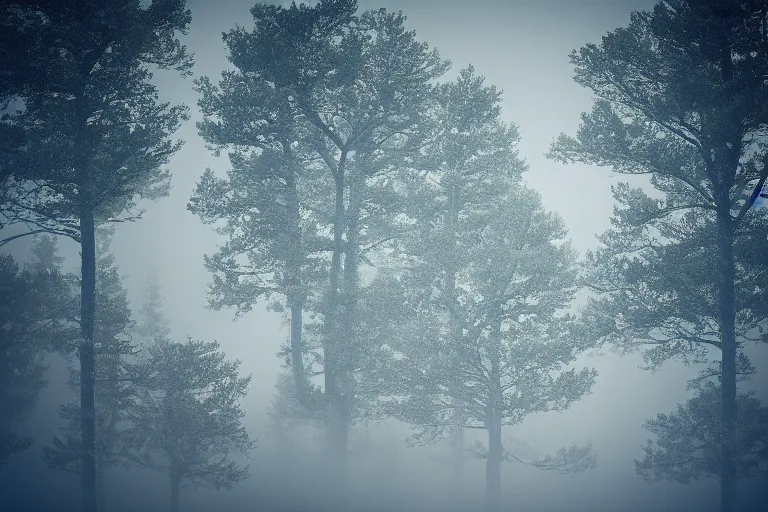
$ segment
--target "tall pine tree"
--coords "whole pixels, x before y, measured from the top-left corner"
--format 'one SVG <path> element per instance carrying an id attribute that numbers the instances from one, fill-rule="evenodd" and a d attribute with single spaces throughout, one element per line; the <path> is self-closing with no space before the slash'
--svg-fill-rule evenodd
<path id="1" fill-rule="evenodd" d="M 721 511 L 730 512 L 735 508 L 735 464 L 733 442 L 737 418 L 737 355 L 739 346 L 752 340 L 767 341 L 756 329 L 767 317 L 764 287 L 754 285 L 765 277 L 762 271 L 766 225 L 763 217 L 745 207 L 734 216 L 730 213 L 749 180 L 764 182 L 768 172 L 768 154 L 765 143 L 768 107 L 764 77 L 768 68 L 767 3 L 763 1 L 671 0 L 660 2 L 652 12 L 634 12 L 628 26 L 607 34 L 600 45 L 589 44 L 570 56 L 576 68 L 576 82 L 595 91 L 597 99 L 591 112 L 584 115 L 575 139 L 563 135 L 553 146 L 551 156 L 562 161 L 609 165 L 618 173 L 651 175 L 651 184 L 663 198 L 655 200 L 643 191 L 622 184 L 614 190 L 619 206 L 614 212 L 614 228 L 602 236 L 603 247 L 591 257 L 594 271 L 589 283 L 601 294 L 592 304 L 588 317 L 603 326 L 604 339 L 628 345 L 636 340 L 655 346 L 649 353 L 653 363 L 674 356 L 699 356 L 703 345 L 715 347 L 722 355 L 718 371 L 722 388 Z"/>
<path id="2" fill-rule="evenodd" d="M 186 116 L 185 108 L 157 102 L 156 89 L 151 83 L 151 68 L 171 68 L 187 74 L 193 62 L 175 35 L 186 30 L 191 18 L 183 0 L 154 0 L 148 4 L 134 0 L 95 2 L 84 0 L 28 2 L 5 1 L 0 6 L 0 30 L 3 34 L 0 57 L 11 66 L 5 69 L 0 101 L 13 100 L 24 108 L 8 113 L 4 126 L 22 141 L 3 149 L 0 208 L 8 222 L 32 227 L 26 233 L 45 232 L 68 236 L 80 243 L 82 264 L 80 369 L 82 466 L 81 473 L 83 509 L 88 512 L 96 511 L 96 415 L 94 407 L 94 349 L 96 256 L 95 227 L 112 220 L 131 220 L 138 215 L 135 202 L 140 198 L 154 198 L 167 194 L 169 174 L 163 167 L 181 144 L 168 139 Z"/>

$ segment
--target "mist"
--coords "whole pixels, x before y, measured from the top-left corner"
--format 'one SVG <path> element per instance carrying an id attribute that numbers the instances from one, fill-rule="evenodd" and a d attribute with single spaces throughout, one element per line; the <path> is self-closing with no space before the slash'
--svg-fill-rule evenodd
<path id="1" fill-rule="evenodd" d="M 244 429 L 256 446 L 246 455 L 233 450 L 232 461 L 249 468 L 249 477 L 224 490 L 181 486 L 179 505 L 184 512 L 260 510 L 371 510 L 476 510 L 485 506 L 487 461 L 465 452 L 460 482 L 457 486 L 451 441 L 447 436 L 422 446 L 408 444 L 415 428 L 395 418 L 354 419 L 349 428 L 347 477 L 340 492 L 327 485 L 324 430 L 318 422 L 293 418 L 278 426 L 270 415 L 281 378 L 292 374 L 283 352 L 291 339 L 290 314 L 271 311 L 266 300 L 258 300 L 251 310 L 237 317 L 235 307 L 209 308 L 211 273 L 204 267 L 204 257 L 213 255 L 228 241 L 187 208 L 207 167 L 220 179 L 232 168 L 226 149 L 214 157 L 196 124 L 205 121 L 193 79 L 207 76 L 216 85 L 225 70 L 236 70 L 221 35 L 237 27 L 253 30 L 250 0 L 186 0 L 192 17 L 188 33 L 178 37 L 195 59 L 191 78 L 166 70 L 152 70 L 160 101 L 189 106 L 189 117 L 171 137 L 185 142 L 165 166 L 172 174 L 169 196 L 138 204 L 145 212 L 138 221 L 115 223 L 110 248 L 133 319 L 140 319 L 148 280 L 155 275 L 171 340 L 217 341 L 227 361 L 239 361 L 239 375 L 252 375 L 241 403 Z M 520 136 L 515 148 L 526 169 L 520 173 L 521 183 L 539 195 L 542 209 L 559 215 L 578 262 L 600 247 L 597 237 L 612 228 L 611 219 L 617 203 L 611 188 L 621 181 L 657 195 L 648 175 L 621 175 L 609 166 L 557 162 L 545 155 L 560 134 L 576 135 L 583 113 L 591 111 L 596 95 L 575 82 L 569 53 L 590 43 L 600 45 L 604 35 L 628 24 L 632 12 L 653 10 L 655 0 L 478 0 L 471 2 L 460 0 L 358 0 L 358 13 L 381 8 L 406 15 L 405 26 L 453 65 L 437 82 L 454 82 L 470 64 L 485 83 L 502 91 L 499 121 L 516 126 Z M 685 484 L 643 481 L 636 472 L 635 460 L 644 458 L 643 446 L 653 435 L 643 427 L 647 419 L 672 412 L 696 393 L 686 385 L 704 366 L 670 361 L 651 373 L 639 352 L 622 355 L 594 346 L 581 351 L 566 367 L 597 370 L 590 390 L 562 411 L 534 412 L 501 432 L 503 447 L 525 461 L 540 460 L 564 447 L 592 442 L 597 466 L 581 472 L 563 474 L 512 461 L 501 463 L 501 508 L 524 511 L 720 511 L 720 485 L 716 479 L 704 478 Z M 33 439 L 33 445 L 0 464 L 0 509 L 10 511 L 81 511 L 78 474 L 51 469 L 43 459 L 44 449 L 65 425 L 59 407 L 78 400 L 78 392 L 70 387 L 67 358 L 51 351 L 45 354 L 47 385 L 18 430 Z M 168 477 L 130 464 L 106 468 L 105 511 L 170 511 L 171 498 Z M 757 400 L 768 401 L 768 349 L 763 342 L 743 347 L 756 372 L 738 385 L 739 392 L 753 391 Z M 738 510 L 766 510 L 768 491 L 764 477 L 738 481 Z M 56 238 L 64 272 L 79 274 L 81 245 L 63 236 Z M 21 265 L 34 263 L 31 236 L 0 246 Z M 465 428 L 464 446 L 489 443 L 486 429 Z M 587 305 L 587 294 L 581 291 L 570 306 L 574 313 Z M 24 230 L 17 225 L 0 225 L 2 238 Z M 366 280 L 377 274 L 375 262 L 359 271 Z M 311 328 L 309 306 L 304 314 L 305 332 Z M 320 389 L 324 377 L 319 373 L 310 381 Z M 323 336 L 310 332 L 311 343 Z M 268 2 L 288 8 L 291 2 Z"/>

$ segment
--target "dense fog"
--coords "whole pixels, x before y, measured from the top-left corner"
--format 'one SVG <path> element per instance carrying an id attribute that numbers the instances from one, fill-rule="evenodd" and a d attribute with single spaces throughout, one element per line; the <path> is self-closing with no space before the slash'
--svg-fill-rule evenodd
<path id="1" fill-rule="evenodd" d="M 737 1 L 745 28 L 759 17 L 764 35 L 733 27 L 733 71 L 745 88 L 723 86 L 700 27 L 719 24 L 696 10 L 717 0 L 474 0 L 325 0 L 296 4 L 239 0 L 69 1 L 59 3 L 1 1 L 0 31 L 37 11 L 74 25 L 48 38 L 20 29 L 0 39 L 0 123 L 0 207 L 2 336 L 0 435 L 28 437 L 29 445 L 0 456 L 0 509 L 10 511 L 300 510 L 755 511 L 768 508 L 768 350 L 768 209 L 742 199 L 766 181 L 768 3 Z M 70 86 L 68 64 L 42 65 L 63 46 L 96 45 L 78 34 L 77 24 L 128 40 L 106 54 L 85 94 L 96 113 L 83 124 L 107 127 L 80 137 L 51 76 Z M 83 502 L 80 399 L 85 277 L 85 218 L 94 224 L 94 298 L 90 342 L 95 346 L 95 507 Z M 124 61 L 150 69 L 158 97 L 120 85 L 145 78 L 107 72 L 129 46 L 152 30 L 123 28 L 119 8 L 144 13 L 155 4 L 170 26 L 191 12 L 187 33 L 152 25 L 168 37 L 167 48 L 138 51 Z M 731 330 L 737 391 L 732 469 L 720 467 L 721 373 L 724 278 L 731 267 Z M 672 440 L 651 458 L 643 448 L 660 436 L 645 423 L 690 403 L 693 416 L 660 427 Z M 175 36 L 195 60 L 188 77 L 143 55 L 156 51 L 170 60 Z M 738 124 L 743 148 L 721 182 L 711 172 L 734 146 L 717 138 Z M 744 205 L 729 234 L 730 268 L 721 263 L 723 201 Z M 19 343 L 30 346 L 29 366 L 40 375 L 25 381 L 14 358 Z M 104 122 L 111 96 L 147 96 Z M 76 172 L 81 145 L 92 151 L 89 175 Z M 50 187 L 30 205 L 24 182 Z M 76 205 L 86 192 L 95 197 L 89 218 Z M 722 476 L 735 479 L 735 503 L 729 497 Z M 136 112 L 159 118 L 157 125 L 135 120 Z M 646 261 L 622 259 L 650 247 Z M 698 137 L 714 148 L 709 163 Z M 171 109 L 188 106 L 188 120 Z"/>

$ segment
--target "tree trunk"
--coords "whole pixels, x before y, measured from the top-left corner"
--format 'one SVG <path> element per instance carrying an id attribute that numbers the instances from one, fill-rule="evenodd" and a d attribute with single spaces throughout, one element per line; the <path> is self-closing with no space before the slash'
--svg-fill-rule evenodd
<path id="1" fill-rule="evenodd" d="M 487 425 L 489 440 L 489 445 L 488 456 L 486 464 L 486 499 L 487 509 L 494 512 L 500 510 L 501 502 L 501 472 L 502 454 L 501 425 L 500 416 L 497 412 L 492 412 Z"/>
<path id="2" fill-rule="evenodd" d="M 336 357 L 336 376 L 337 394 L 335 398 L 335 427 L 334 444 L 335 473 L 340 484 L 344 485 L 347 475 L 349 432 L 354 394 L 353 368 L 356 363 L 353 359 L 354 345 L 356 338 L 357 301 L 359 282 L 358 275 L 359 223 L 361 192 L 362 183 L 358 181 L 360 177 L 348 177 L 348 207 L 344 213 L 344 229 L 346 233 L 346 239 L 343 249 L 344 258 L 342 276 L 341 294 L 339 304 L 341 314 L 337 316 Z"/>
<path id="3" fill-rule="evenodd" d="M 181 480 L 179 476 L 172 474 L 171 477 L 171 512 L 179 512 L 179 500 L 180 482 Z"/>
<path id="4" fill-rule="evenodd" d="M 448 209 L 444 214 L 443 220 L 446 227 L 446 234 L 449 241 L 445 255 L 445 265 L 446 275 L 445 292 L 450 305 L 449 312 L 449 329 L 451 345 L 455 346 L 461 343 L 462 330 L 459 325 L 453 309 L 457 307 L 456 292 L 456 265 L 455 256 L 457 240 L 455 227 L 457 214 L 456 198 L 457 194 L 455 182 L 451 187 L 451 198 Z M 454 403 L 456 407 L 454 411 L 455 424 L 452 430 L 453 470 L 454 492 L 461 497 L 463 488 L 464 450 L 464 419 L 461 412 L 459 401 L 454 398 Z M 455 374 L 459 374 L 458 370 Z"/>
<path id="5" fill-rule="evenodd" d="M 308 402 L 308 384 L 305 373 L 303 362 L 303 343 L 302 339 L 303 325 L 303 304 L 292 301 L 290 308 L 291 314 L 290 349 L 291 349 L 291 361 L 292 371 L 297 398 L 300 404 L 307 408 L 311 406 Z"/>
<path id="6" fill-rule="evenodd" d="M 81 473 L 81 497 L 83 512 L 97 512 L 96 482 L 95 431 L 95 362 L 93 339 L 95 316 L 95 275 L 96 271 L 95 250 L 95 227 L 93 213 L 88 202 L 87 197 L 83 197 L 80 218 L 81 259 L 81 341 L 79 349 L 80 361 L 81 438 L 82 450 Z"/>
<path id="7" fill-rule="evenodd" d="M 343 251 L 343 236 L 345 225 L 344 191 L 345 187 L 344 168 L 346 153 L 343 152 L 335 176 L 335 199 L 334 242 L 330 273 L 330 287 L 327 306 L 326 325 L 326 335 L 324 351 L 324 367 L 326 414 L 328 478 L 331 486 L 341 482 L 342 472 L 346 462 L 346 434 L 343 421 L 344 409 L 342 399 L 341 373 L 343 369 L 339 362 L 343 348 L 339 317 L 339 286 L 341 278 L 341 258 Z"/>
<path id="8" fill-rule="evenodd" d="M 723 421 L 723 434 L 721 450 L 721 512 L 733 512 L 735 508 L 736 493 L 735 470 L 733 447 L 736 413 L 736 358 L 735 321 L 735 275 L 733 245 L 734 231 L 733 222 L 727 210 L 729 203 L 725 203 L 722 207 L 718 208 L 717 225 L 717 240 L 720 259 L 720 318 L 722 353 L 721 374 L 722 409 Z"/>
<path id="9" fill-rule="evenodd" d="M 454 425 L 452 433 L 453 474 L 453 483 L 454 491 L 458 496 L 462 496 L 463 484 L 464 452 L 464 428 L 460 425 Z"/>
<path id="10" fill-rule="evenodd" d="M 489 393 L 487 414 L 485 422 L 489 437 L 488 456 L 486 466 L 486 503 L 488 511 L 499 511 L 501 506 L 501 479 L 502 445 L 501 435 L 502 429 L 501 417 L 502 413 L 502 401 L 500 368 L 501 326 L 500 321 L 496 331 L 492 336 L 488 354 L 491 365 L 488 386 Z"/>

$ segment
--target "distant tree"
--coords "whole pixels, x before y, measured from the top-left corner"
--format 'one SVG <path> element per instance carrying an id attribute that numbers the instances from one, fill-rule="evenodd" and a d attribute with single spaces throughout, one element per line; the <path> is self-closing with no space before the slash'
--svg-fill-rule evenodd
<path id="1" fill-rule="evenodd" d="M 325 0 L 312 7 L 294 4 L 287 8 L 259 3 L 252 8 L 255 30 L 235 29 L 224 35 L 236 71 L 225 73 L 218 89 L 204 79 L 198 82 L 205 118 L 200 131 L 214 149 L 233 148 L 233 170 L 228 181 L 216 180 L 208 171 L 191 205 L 208 219 L 228 222 L 224 230 L 231 242 L 207 262 L 216 275 L 213 288 L 217 301 L 225 305 L 248 305 L 272 293 L 284 297 L 292 311 L 291 359 L 299 400 L 313 397 L 306 382 L 312 372 L 299 357 L 305 346 L 301 321 L 311 299 L 323 329 L 321 349 L 324 381 L 323 412 L 326 420 L 329 474 L 338 475 L 344 471 L 355 384 L 357 304 L 360 262 L 365 256 L 367 230 L 382 199 L 371 195 L 370 177 L 394 170 L 393 158 L 415 151 L 421 137 L 419 123 L 429 104 L 430 81 L 446 72 L 449 65 L 404 27 L 404 16 L 380 10 L 356 15 L 357 3 L 353 0 Z M 320 294 L 315 267 L 327 281 Z"/>
<path id="2" fill-rule="evenodd" d="M 295 389 L 295 381 L 290 373 L 279 373 L 275 387 L 275 392 L 267 412 L 269 418 L 268 431 L 270 442 L 264 444 L 274 450 L 273 454 L 281 468 L 292 473 L 307 469 L 310 473 L 315 471 L 315 462 L 322 462 L 322 452 L 316 453 L 313 449 L 317 447 L 322 447 L 322 442 L 317 442 L 323 427 L 322 417 L 308 410 L 299 402 Z"/>
<path id="3" fill-rule="evenodd" d="M 591 281 L 595 290 L 601 293 L 590 314 L 605 321 L 606 339 L 623 337 L 622 343 L 635 339 L 658 346 L 651 354 L 665 359 L 672 355 L 696 354 L 704 343 L 721 351 L 723 430 L 721 463 L 721 511 L 733 511 L 736 493 L 732 439 L 737 427 L 737 357 L 739 346 L 749 339 L 768 339 L 742 329 L 765 318 L 765 287 L 755 287 L 754 279 L 763 279 L 754 264 L 762 250 L 753 246 L 740 258 L 737 246 L 764 245 L 766 227 L 746 205 L 732 213 L 735 202 L 747 183 L 756 178 L 762 184 L 768 175 L 768 155 L 764 140 L 768 118 L 765 75 L 768 70 L 768 41 L 765 28 L 768 1 L 671 0 L 659 2 L 652 12 L 634 12 L 628 26 L 607 34 L 600 45 L 589 44 L 570 56 L 576 68 L 576 82 L 593 90 L 598 98 L 591 112 L 584 115 L 575 139 L 562 135 L 553 146 L 550 156 L 561 161 L 613 166 L 614 172 L 651 175 L 651 184 L 663 197 L 656 200 L 640 190 L 621 185 L 614 191 L 621 208 L 615 210 L 614 228 L 603 236 L 604 245 L 591 260 L 598 268 Z"/>
<path id="4" fill-rule="evenodd" d="M 100 509 L 106 508 L 105 495 L 106 472 L 109 468 L 127 463 L 125 448 L 129 417 L 136 398 L 135 382 L 139 377 L 137 368 L 133 361 L 136 354 L 136 348 L 131 339 L 132 324 L 127 295 L 109 248 L 114 229 L 99 228 L 97 232 L 96 312 L 94 334 L 96 372 L 95 376 L 97 501 Z M 54 436 L 53 447 L 44 448 L 44 459 L 53 469 L 80 473 L 79 462 L 81 458 L 80 420 L 80 407 L 78 401 L 61 406 L 61 416 L 65 421 L 62 436 Z M 71 367 L 69 385 L 76 392 L 80 379 L 77 367 Z"/>
<path id="5" fill-rule="evenodd" d="M 394 185 L 404 192 L 393 214 L 404 213 L 400 221 L 402 234 L 396 244 L 398 252 L 413 269 L 409 274 L 412 278 L 419 275 L 419 281 L 410 283 L 416 290 L 437 290 L 424 305 L 442 312 L 444 335 L 455 340 L 459 340 L 461 329 L 454 316 L 458 304 L 457 275 L 466 263 L 466 249 L 479 241 L 480 232 L 494 214 L 492 204 L 504 197 L 518 181 L 527 167 L 518 157 L 519 134 L 515 125 L 501 122 L 501 92 L 491 86 L 470 66 L 461 71 L 456 80 L 439 85 L 434 92 L 435 107 L 428 119 L 431 137 L 407 171 L 398 175 Z M 451 434 L 454 453 L 454 487 L 461 490 L 464 444 L 463 426 L 465 422 L 460 409 L 453 409 L 456 423 Z M 413 328 L 410 333 L 419 332 L 419 328 Z M 397 218 L 391 221 L 397 227 Z"/>
<path id="6" fill-rule="evenodd" d="M 170 323 L 163 313 L 163 301 L 162 290 L 157 272 L 154 267 L 145 281 L 143 302 L 140 309 L 140 314 L 136 324 L 135 332 L 142 340 L 146 344 L 150 344 L 159 339 L 164 340 L 168 338 L 170 334 Z"/>
<path id="7" fill-rule="evenodd" d="M 132 458 L 139 465 L 162 473 L 170 479 L 171 491 L 171 510 L 175 512 L 179 511 L 179 492 L 182 481 L 194 486 L 210 486 L 216 489 L 227 488 L 249 476 L 246 468 L 229 459 L 229 452 L 236 451 L 246 454 L 256 445 L 250 439 L 242 423 L 243 413 L 240 402 L 247 393 L 250 377 L 240 377 L 238 373 L 240 361 L 227 361 L 216 342 L 210 343 L 189 339 L 186 343 L 160 341 L 148 349 L 150 357 L 144 368 L 145 376 L 133 420 L 133 427 L 130 438 Z"/>
<path id="8" fill-rule="evenodd" d="M 76 334 L 76 328 L 72 322 L 76 307 L 76 299 L 71 292 L 71 284 L 59 267 L 61 260 L 56 254 L 56 248 L 53 240 L 44 237 L 35 241 L 33 247 L 34 261 L 23 268 L 9 255 L 0 255 L 0 464 L 14 453 L 27 449 L 32 443 L 32 439 L 15 431 L 32 410 L 41 391 L 47 384 L 43 359 L 46 352 L 59 351 L 66 352 L 69 337 Z"/>
<path id="9" fill-rule="evenodd" d="M 593 369 L 576 370 L 567 368 L 589 344 L 572 334 L 571 319 L 563 312 L 569 307 L 576 289 L 577 268 L 575 255 L 564 238 L 566 233 L 560 218 L 543 210 L 539 196 L 523 188 L 511 191 L 488 209 L 491 215 L 474 243 L 457 251 L 461 262 L 456 268 L 453 302 L 447 313 L 429 303 L 445 291 L 441 281 L 430 288 L 416 285 L 423 278 L 418 267 L 392 277 L 382 276 L 390 288 L 372 308 L 380 309 L 379 337 L 388 344 L 377 369 L 382 380 L 390 381 L 391 397 L 383 407 L 399 419 L 419 427 L 414 441 L 429 442 L 442 438 L 459 417 L 463 419 L 461 427 L 488 431 L 488 447 L 476 453 L 486 459 L 486 492 L 489 507 L 496 510 L 501 504 L 501 461 L 521 459 L 503 450 L 501 428 L 518 424 L 527 416 L 537 412 L 563 410 L 590 392 L 596 374 Z M 578 471 L 592 467 L 595 461 L 589 443 L 530 464 L 543 469 Z M 457 324 L 454 337 L 446 319 L 450 318 Z M 402 290 L 398 301 L 392 288 Z"/>
<path id="10" fill-rule="evenodd" d="M 645 428 L 655 435 L 656 440 L 649 440 L 644 448 L 645 458 L 635 461 L 637 473 L 644 479 L 653 482 L 664 480 L 685 484 L 704 478 L 718 479 L 722 478 L 720 440 L 723 433 L 722 408 L 722 395 L 718 385 L 708 380 L 697 391 L 694 397 L 678 407 L 676 412 L 669 414 L 660 414 L 655 418 L 647 421 Z M 739 393 L 737 405 L 737 417 L 734 444 L 735 473 L 737 479 L 744 479 L 768 476 L 768 409 L 751 393 Z"/>
<path id="11" fill-rule="evenodd" d="M 95 227 L 108 221 L 136 219 L 135 202 L 140 198 L 156 198 L 167 194 L 169 173 L 162 168 L 181 145 L 168 139 L 186 116 L 186 109 L 158 102 L 150 68 L 173 68 L 187 75 L 193 62 L 175 35 L 186 30 L 191 18 L 183 0 L 86 2 L 82 1 L 30 2 L 8 0 L 0 4 L 0 59 L 13 67 L 3 68 L 0 101 L 18 101 L 23 108 L 4 115 L 3 130 L 9 130 L 22 141 L 11 145 L 9 158 L 1 157 L 0 206 L 4 225 L 15 223 L 31 228 L 26 232 L 6 237 L 3 242 L 31 233 L 44 232 L 70 237 L 82 245 L 81 340 L 79 350 L 81 369 L 82 502 L 85 511 L 92 512 L 97 509 L 95 492 L 96 470 L 94 386 L 95 249 Z"/>

